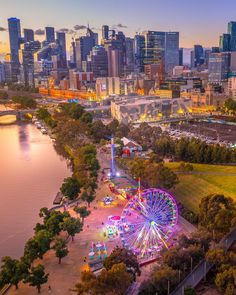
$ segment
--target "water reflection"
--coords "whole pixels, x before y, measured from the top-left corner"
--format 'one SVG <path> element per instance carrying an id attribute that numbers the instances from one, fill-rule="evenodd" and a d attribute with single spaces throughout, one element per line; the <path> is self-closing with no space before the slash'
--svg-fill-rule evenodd
<path id="1" fill-rule="evenodd" d="M 43 135 L 35 126 L 30 125 L 20 125 L 0 126 L 0 160 L 1 164 L 0 177 L 0 257 L 7 255 L 19 258 L 22 254 L 25 241 L 32 236 L 35 223 L 39 220 L 38 214 L 40 207 L 51 207 L 54 198 L 59 189 L 64 178 L 69 176 L 71 173 L 66 164 L 65 160 L 58 156 L 53 147 L 51 139 L 47 136 Z"/>
<path id="2" fill-rule="evenodd" d="M 30 141 L 29 136 L 29 130 L 28 126 L 30 125 L 20 125 L 19 128 L 19 146 L 22 152 L 27 153 L 29 152 L 30 148 L 29 139 Z M 26 153 L 25 155 L 27 155 Z"/>

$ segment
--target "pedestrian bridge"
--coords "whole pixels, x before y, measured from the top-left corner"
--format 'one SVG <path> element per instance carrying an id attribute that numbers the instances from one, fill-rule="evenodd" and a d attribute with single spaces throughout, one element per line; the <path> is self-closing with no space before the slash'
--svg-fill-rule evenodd
<path id="1" fill-rule="evenodd" d="M 33 115 L 35 111 L 35 110 L 30 109 L 22 110 L 7 109 L 5 110 L 1 110 L 0 113 L 0 117 L 5 116 L 9 116 L 11 115 L 16 117 L 16 120 L 21 120 L 24 115 L 29 114 Z"/>

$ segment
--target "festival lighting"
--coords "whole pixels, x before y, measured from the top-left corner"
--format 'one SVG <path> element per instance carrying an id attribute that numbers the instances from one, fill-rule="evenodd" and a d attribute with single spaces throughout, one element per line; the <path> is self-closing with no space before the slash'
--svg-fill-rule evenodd
<path id="1" fill-rule="evenodd" d="M 124 209 L 121 218 L 121 229 L 120 234 L 123 245 L 142 257 L 156 254 L 164 247 L 168 248 L 167 243 L 175 228 L 178 218 L 178 210 L 176 202 L 170 194 L 160 189 L 149 189 L 144 191 L 143 190 L 141 197 L 138 195 L 131 200 Z"/>

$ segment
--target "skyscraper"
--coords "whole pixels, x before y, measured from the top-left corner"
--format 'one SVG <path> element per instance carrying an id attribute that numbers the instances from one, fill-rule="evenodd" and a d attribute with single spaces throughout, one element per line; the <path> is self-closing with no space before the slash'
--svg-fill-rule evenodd
<path id="1" fill-rule="evenodd" d="M 219 47 L 221 52 L 226 52 L 231 50 L 231 35 L 229 34 L 224 34 L 221 36 L 220 37 Z"/>
<path id="2" fill-rule="evenodd" d="M 96 45 L 92 50 L 88 58 L 88 59 L 91 64 L 91 70 L 94 74 L 95 79 L 96 78 L 101 77 L 107 77 L 108 75 L 108 57 L 106 49 L 102 46 Z"/>
<path id="3" fill-rule="evenodd" d="M 180 48 L 179 51 L 179 65 L 182 66 L 183 64 L 183 48 Z"/>
<path id="4" fill-rule="evenodd" d="M 111 77 L 119 77 L 123 76 L 124 71 L 123 56 L 121 49 L 115 48 L 111 46 L 109 46 L 107 51 L 108 55 L 108 76 Z"/>
<path id="5" fill-rule="evenodd" d="M 71 68 L 75 68 L 76 66 L 76 46 L 74 38 L 73 38 L 71 43 L 70 50 L 70 66 Z"/>
<path id="6" fill-rule="evenodd" d="M 52 43 L 55 42 L 55 31 L 54 27 L 47 27 L 45 28 L 46 34 L 46 40 L 48 43 Z"/>
<path id="7" fill-rule="evenodd" d="M 209 75 L 209 82 L 212 83 L 217 84 L 221 84 L 222 82 L 226 82 L 227 80 L 230 69 L 230 53 L 228 52 L 223 52 L 219 53 L 211 53 L 209 57 L 209 63 L 208 67 Z"/>
<path id="8" fill-rule="evenodd" d="M 228 23 L 228 34 L 230 34 L 231 39 L 230 43 L 231 51 L 236 51 L 236 22 L 232 21 Z"/>
<path id="9" fill-rule="evenodd" d="M 103 41 L 105 39 L 106 41 L 109 37 L 109 26 L 107 25 L 103 25 L 102 28 L 102 37 Z"/>
<path id="10" fill-rule="evenodd" d="M 34 41 L 30 41 L 32 42 L 26 42 L 24 45 L 24 49 L 22 50 L 23 64 L 24 81 L 25 85 L 29 86 L 27 85 L 33 86 L 34 84 L 34 50 L 35 52 L 34 45 Z"/>
<path id="11" fill-rule="evenodd" d="M 63 32 L 57 32 L 56 35 L 57 41 L 59 46 L 61 50 L 61 63 L 62 67 L 66 67 L 67 65 L 66 48 L 66 34 Z"/>
<path id="12" fill-rule="evenodd" d="M 145 40 L 144 56 L 143 61 L 144 65 L 149 64 L 158 64 L 164 60 L 165 54 L 165 32 L 151 31 L 145 31 L 147 32 L 143 32 L 143 33 Z"/>
<path id="13" fill-rule="evenodd" d="M 199 66 L 203 64 L 204 64 L 204 51 L 202 46 L 200 45 L 194 45 L 194 48 L 192 52 L 191 50 L 191 67 L 194 68 Z"/>
<path id="14" fill-rule="evenodd" d="M 144 72 L 144 66 L 143 61 L 144 53 L 145 43 L 145 39 L 143 35 L 135 35 L 134 40 L 134 52 L 135 66 L 138 72 Z"/>
<path id="15" fill-rule="evenodd" d="M 75 41 L 76 45 L 76 65 L 79 71 L 80 70 L 81 72 L 82 68 L 83 62 L 87 62 L 87 57 L 90 53 L 95 45 L 97 45 L 97 34 L 92 32 L 92 30 L 88 28 L 87 33 L 87 35 L 76 39 Z"/>
<path id="16" fill-rule="evenodd" d="M 24 42 L 29 42 L 34 41 L 34 31 L 31 29 L 24 29 Z"/>
<path id="17" fill-rule="evenodd" d="M 126 73 L 130 73 L 134 71 L 134 39 L 130 38 L 126 38 L 125 40 L 126 50 Z"/>
<path id="18" fill-rule="evenodd" d="M 103 41 L 104 46 L 107 51 L 108 55 L 108 73 L 110 77 L 120 77 L 124 75 L 125 73 L 125 68 L 127 60 L 126 59 L 126 40 L 125 35 L 121 32 L 116 33 L 118 34 L 113 34 L 113 35 L 109 37 L 109 39 Z"/>
<path id="19" fill-rule="evenodd" d="M 63 32 L 57 32 L 56 34 L 58 43 L 60 46 L 63 52 L 66 53 L 66 34 Z"/>
<path id="20" fill-rule="evenodd" d="M 19 61 L 19 52 L 21 39 L 21 35 L 20 20 L 16 18 L 9 18 L 8 21 L 9 38 L 10 44 L 11 59 L 12 71 L 12 79 L 13 81 L 17 81 L 17 76 L 19 73 L 20 64 Z"/>
<path id="21" fill-rule="evenodd" d="M 165 35 L 165 70 L 166 74 L 171 75 L 172 75 L 173 69 L 175 66 L 179 65 L 179 32 L 167 32 Z"/>

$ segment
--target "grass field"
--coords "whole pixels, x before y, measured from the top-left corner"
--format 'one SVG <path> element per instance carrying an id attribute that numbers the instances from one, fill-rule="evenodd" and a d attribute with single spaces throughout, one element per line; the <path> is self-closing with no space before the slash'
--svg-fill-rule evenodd
<path id="1" fill-rule="evenodd" d="M 174 171 L 177 172 L 179 179 L 179 183 L 172 191 L 177 200 L 184 204 L 188 208 L 196 212 L 198 211 L 198 206 L 201 198 L 207 195 L 214 193 L 219 193 L 232 198 L 236 201 L 236 166 L 221 166 L 215 165 L 193 164 L 195 170 L 191 173 L 179 173 L 178 170 L 179 163 L 167 163 L 166 165 Z"/>

